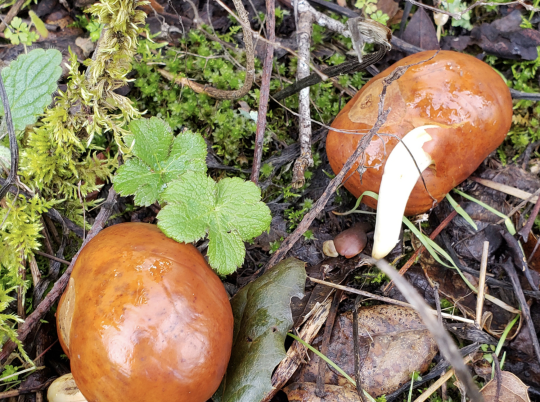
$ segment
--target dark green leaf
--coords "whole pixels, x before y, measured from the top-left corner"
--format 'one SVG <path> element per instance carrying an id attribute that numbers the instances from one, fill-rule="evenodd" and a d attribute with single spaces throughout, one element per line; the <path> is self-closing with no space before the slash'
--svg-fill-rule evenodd
<path id="1" fill-rule="evenodd" d="M 274 267 L 261 277 L 247 285 L 238 292 L 231 301 L 235 321 L 232 354 L 227 371 L 222 383 L 213 398 L 214 402 L 258 402 L 272 389 L 271 376 L 274 369 L 286 355 L 284 344 L 286 334 L 293 325 L 290 303 L 292 297 L 302 297 L 306 278 L 305 265 L 302 261 L 293 258 L 289 258 Z"/>

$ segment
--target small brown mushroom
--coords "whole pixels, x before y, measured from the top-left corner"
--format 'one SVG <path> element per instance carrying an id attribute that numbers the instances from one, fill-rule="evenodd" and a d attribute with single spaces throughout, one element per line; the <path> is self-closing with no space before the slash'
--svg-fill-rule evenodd
<path id="1" fill-rule="evenodd" d="M 356 223 L 356 224 L 337 235 L 332 242 L 335 251 L 339 254 L 347 258 L 351 258 L 363 251 L 367 243 L 367 237 L 366 232 L 370 229 L 370 225 L 366 223 Z M 328 244 L 326 249 L 330 249 Z M 330 255 L 325 252 L 326 255 Z"/>

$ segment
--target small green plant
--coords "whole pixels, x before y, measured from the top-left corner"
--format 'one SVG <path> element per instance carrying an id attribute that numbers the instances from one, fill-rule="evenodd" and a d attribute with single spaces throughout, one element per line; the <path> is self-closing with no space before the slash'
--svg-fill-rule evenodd
<path id="1" fill-rule="evenodd" d="M 314 235 L 314 234 L 311 230 L 307 230 L 303 235 L 304 239 L 308 241 L 311 240 L 317 240 Z"/>
<path id="2" fill-rule="evenodd" d="M 22 43 L 25 47 L 30 46 L 39 39 L 39 35 L 35 32 L 31 31 L 31 26 L 24 22 L 18 17 L 14 17 L 12 21 L 9 26 L 4 32 L 5 37 L 10 40 L 13 45 L 18 45 Z"/>
<path id="3" fill-rule="evenodd" d="M 377 9 L 377 4 L 378 0 L 356 0 L 355 7 L 363 10 L 366 16 L 384 25 L 388 22 L 389 16 L 381 11 Z"/>
<path id="4" fill-rule="evenodd" d="M 226 275 L 232 273 L 243 263 L 245 256 L 244 242 L 256 237 L 269 227 L 271 219 L 269 208 L 260 201 L 261 197 L 260 189 L 250 181 L 246 182 L 239 178 L 225 178 L 216 183 L 213 179 L 206 175 L 206 143 L 200 135 L 186 131 L 175 137 L 170 128 L 163 120 L 154 117 L 150 119 L 132 121 L 129 126 L 131 134 L 125 137 L 126 143 L 132 150 L 134 156 L 119 168 L 114 180 L 115 189 L 122 195 L 135 195 L 135 204 L 146 206 L 158 201 L 165 206 L 157 216 L 160 229 L 168 236 L 180 242 L 194 242 L 208 235 L 209 240 L 208 251 L 209 263 L 219 274 Z"/>
<path id="5" fill-rule="evenodd" d="M 291 230 L 295 229 L 302 220 L 305 214 L 312 208 L 313 204 L 313 200 L 309 199 L 305 199 L 300 205 L 300 209 L 296 209 L 292 206 L 284 211 L 285 218 L 289 221 L 289 227 Z"/>
<path id="6" fill-rule="evenodd" d="M 99 38 L 101 34 L 102 29 L 104 28 L 104 24 L 100 23 L 92 15 L 89 19 L 86 15 L 80 15 L 76 16 L 77 20 L 70 26 L 77 27 L 85 30 L 89 32 L 89 36 L 92 42 L 96 42 Z"/>
<path id="7" fill-rule="evenodd" d="M 269 242 L 270 246 L 269 254 L 272 254 L 276 252 L 279 248 L 280 247 L 283 240 L 283 237 L 281 237 L 279 241 L 277 240 L 273 242 Z"/>
<path id="8" fill-rule="evenodd" d="M 5 365 L 3 371 L 0 375 L 1 378 L 10 377 L 3 380 L 1 381 L 5 382 L 9 382 L 18 380 L 18 375 L 14 376 L 11 376 L 16 373 L 20 367 L 11 365 Z"/>

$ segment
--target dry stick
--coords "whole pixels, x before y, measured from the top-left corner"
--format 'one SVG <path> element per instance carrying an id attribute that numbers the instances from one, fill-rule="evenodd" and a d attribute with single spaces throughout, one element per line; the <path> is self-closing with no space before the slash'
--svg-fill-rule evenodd
<path id="1" fill-rule="evenodd" d="M 534 222 L 540 210 L 540 197 L 538 197 L 535 204 L 533 209 L 526 223 L 522 229 L 518 231 L 518 235 L 521 236 L 524 241 L 527 242 L 529 234 L 534 224 Z"/>
<path id="2" fill-rule="evenodd" d="M 423 402 L 425 401 L 445 383 L 453 376 L 455 372 L 453 368 L 452 368 L 439 378 L 438 380 L 425 390 L 422 393 L 414 402 Z M 468 364 L 471 360 L 471 356 L 467 356 L 463 361 L 464 364 Z"/>
<path id="3" fill-rule="evenodd" d="M 457 216 L 457 211 L 455 210 L 449 214 L 431 234 L 429 237 L 433 241 L 441 232 L 453 219 L 453 218 Z M 419 255 L 425 250 L 425 246 L 420 246 L 415 252 L 403 266 L 398 273 L 403 276 L 414 263 Z M 394 286 L 392 281 L 387 284 L 383 290 L 383 293 L 387 294 Z"/>
<path id="4" fill-rule="evenodd" d="M 525 318 L 530 335 L 536 357 L 539 362 L 540 360 L 540 346 L 537 335 L 535 330 L 534 323 L 531 317 L 529 305 L 527 303 L 514 265 L 511 260 L 512 259 L 507 259 L 502 265 L 507 274 L 510 278 L 513 286 L 515 294 L 517 297 L 521 308 L 522 314 Z"/>
<path id="5" fill-rule="evenodd" d="M 47 258 L 64 264 L 69 266 L 72 263 L 70 262 L 65 260 L 49 254 L 47 253 L 42 252 L 38 250 L 34 250 L 33 253 Z"/>
<path id="6" fill-rule="evenodd" d="M 494 363 L 495 369 L 496 388 L 496 392 L 494 402 L 499 402 L 500 398 L 502 383 L 502 376 L 500 364 L 496 353 L 492 353 L 492 358 Z"/>
<path id="7" fill-rule="evenodd" d="M 261 84 L 257 122 L 254 156 L 251 177 L 251 181 L 258 185 L 259 175 L 262 157 L 268 105 L 269 99 L 270 85 L 272 73 L 274 48 L 271 44 L 266 44 L 266 56 L 264 61 Z M 275 0 L 266 0 L 266 24 L 268 39 L 273 42 L 275 41 Z"/>
<path id="8" fill-rule="evenodd" d="M 366 400 L 362 384 L 361 371 L 363 364 L 365 360 L 360 361 L 359 333 L 358 330 L 359 323 L 358 312 L 359 305 L 361 300 L 361 296 L 359 294 L 356 298 L 353 311 L 353 346 L 354 358 L 355 376 L 356 386 L 357 392 L 360 398 L 361 402 L 366 402 Z M 368 347 L 368 353 L 369 351 L 369 345 Z"/>
<path id="9" fill-rule="evenodd" d="M 25 2 L 25 0 L 18 0 L 12 7 L 7 14 L 3 19 L 3 20 L 0 24 L 0 32 L 2 32 L 18 13 Z"/>
<path id="10" fill-rule="evenodd" d="M 480 273 L 478 288 L 475 325 L 476 324 L 477 328 L 481 329 L 482 323 L 482 317 L 484 302 L 485 287 L 487 266 L 487 261 L 489 253 L 489 242 L 485 241 L 483 245 L 483 251 L 481 260 Z"/>
<path id="11" fill-rule="evenodd" d="M 329 343 L 338 309 L 341 298 L 343 294 L 343 290 L 337 290 L 334 295 L 330 309 L 330 311 L 326 321 L 324 333 L 320 352 L 326 356 L 328 353 Z M 319 357 L 318 368 L 318 374 L 316 382 L 316 388 L 315 393 L 320 399 L 325 397 L 324 385 L 325 385 L 324 381 L 325 375 L 326 363 L 323 359 Z"/>
<path id="12" fill-rule="evenodd" d="M 376 123 L 369 131 L 359 142 L 355 151 L 348 159 L 338 174 L 330 182 L 321 196 L 315 203 L 311 210 L 306 214 L 294 232 L 285 239 L 279 248 L 266 265 L 255 273 L 254 276 L 261 275 L 284 258 L 287 253 L 309 227 L 313 221 L 324 208 L 326 204 L 337 188 L 341 184 L 344 177 L 349 171 L 363 153 L 373 138 L 378 132 L 381 126 L 386 122 L 390 109 L 384 110 L 384 103 L 388 86 L 403 75 L 411 65 L 399 67 L 388 76 L 383 79 L 383 87 L 379 98 L 378 111 L 378 117 Z"/>
<path id="13" fill-rule="evenodd" d="M 400 276 L 390 264 L 384 260 L 377 260 L 367 257 L 371 264 L 375 265 L 385 274 L 393 280 L 400 291 L 421 317 L 424 324 L 431 333 L 438 345 L 442 355 L 453 367 L 459 380 L 463 385 L 467 394 L 473 402 L 483 402 L 483 398 L 475 384 L 470 373 L 467 368 L 462 359 L 459 352 L 452 339 L 443 327 L 440 327 L 435 317 L 432 316 L 431 310 L 424 300 L 413 287 L 401 276 Z"/>
<path id="14" fill-rule="evenodd" d="M 43 300 L 27 318 L 23 324 L 18 328 L 18 339 L 23 343 L 38 322 L 46 314 L 62 294 L 69 280 L 71 273 L 79 255 L 84 246 L 102 230 L 112 213 L 112 209 L 116 202 L 116 191 L 111 187 L 108 196 L 95 220 L 93 225 L 81 247 L 62 276 L 60 277 L 51 290 Z M 3 347 L 0 353 L 0 362 L 5 359 L 16 349 L 16 344 L 9 340 Z"/>
<path id="15" fill-rule="evenodd" d="M 312 138 L 310 107 L 310 88 L 306 87 L 299 92 L 299 131 L 300 155 L 295 162 L 293 169 L 292 188 L 301 188 L 305 183 L 305 178 L 304 173 L 306 168 L 313 166 L 313 158 L 311 152 L 311 136 Z M 310 52 L 312 23 L 314 19 L 307 0 L 295 0 L 298 11 L 298 19 L 297 34 L 298 50 L 297 81 L 304 79 L 310 75 L 309 63 L 310 59 Z"/>
<path id="16" fill-rule="evenodd" d="M 356 294 L 372 299 L 376 300 L 409 308 L 414 308 L 411 304 L 390 298 L 373 294 L 368 292 L 330 282 L 325 281 L 310 277 L 308 277 L 312 282 L 343 290 L 350 293 Z M 440 313 L 443 318 L 467 323 L 474 324 L 473 320 L 445 313 Z M 429 310 L 435 315 L 438 315 L 437 311 L 433 310 Z M 370 259 L 372 257 L 367 257 Z"/>

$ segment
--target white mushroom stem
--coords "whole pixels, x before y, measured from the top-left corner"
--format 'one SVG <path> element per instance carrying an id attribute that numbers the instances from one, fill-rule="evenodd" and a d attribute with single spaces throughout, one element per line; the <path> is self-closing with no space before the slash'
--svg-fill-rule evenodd
<path id="1" fill-rule="evenodd" d="M 389 155 L 385 164 L 379 194 L 372 257 L 376 259 L 381 259 L 388 255 L 398 242 L 402 220 L 409 197 L 422 172 L 433 163 L 431 156 L 424 151 L 422 146 L 433 138 L 424 129 L 439 127 L 432 125 L 426 125 L 414 129 L 407 133 Z"/>
<path id="2" fill-rule="evenodd" d="M 49 387 L 47 394 L 47 398 L 49 402 L 87 402 L 87 400 L 82 394 L 78 388 L 75 382 L 71 373 L 70 373 L 56 379 Z"/>

